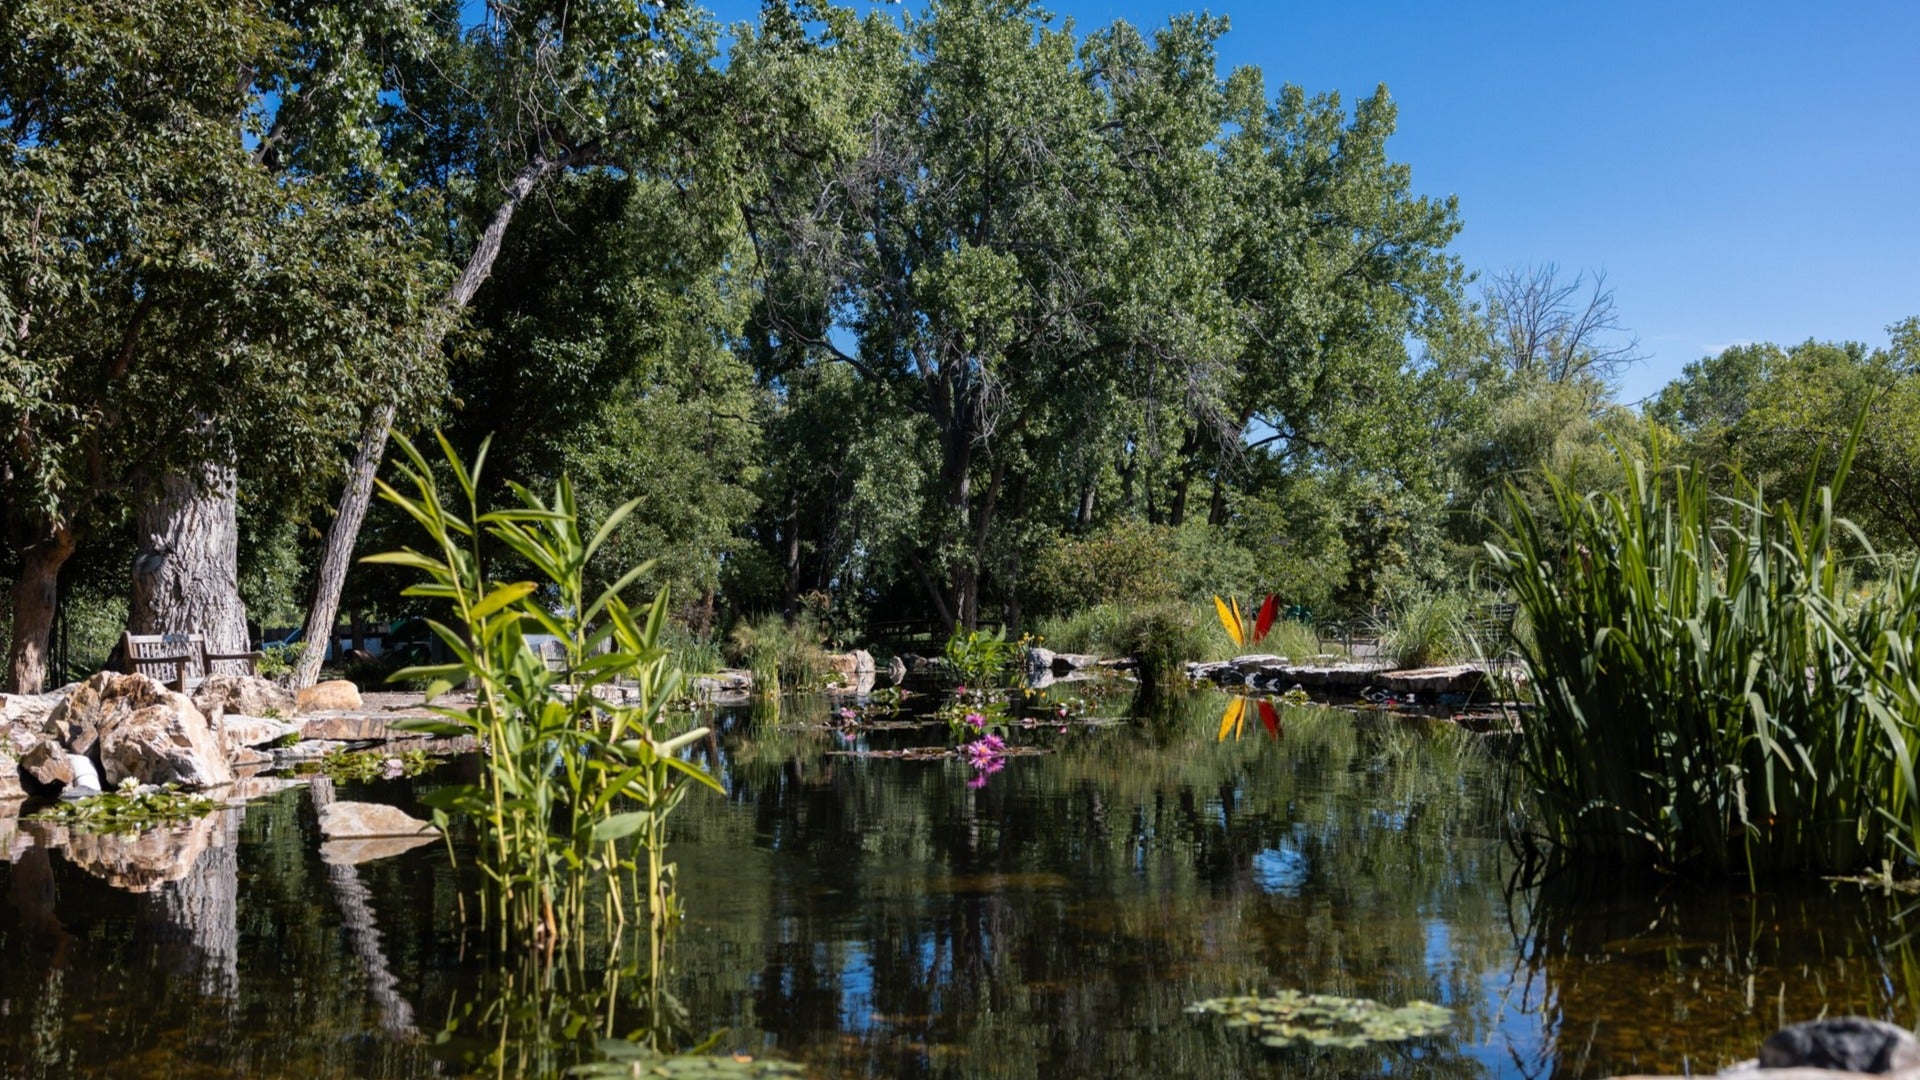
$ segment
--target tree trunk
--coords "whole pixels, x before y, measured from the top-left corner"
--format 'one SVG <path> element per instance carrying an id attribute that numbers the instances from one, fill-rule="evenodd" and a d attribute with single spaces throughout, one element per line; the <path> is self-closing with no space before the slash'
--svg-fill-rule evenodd
<path id="1" fill-rule="evenodd" d="M 7 685 L 13 693 L 34 694 L 42 692 L 46 678 L 51 631 L 56 612 L 59 571 L 77 547 L 77 538 L 70 529 L 56 524 L 41 538 L 18 549 L 21 570 L 12 590 L 13 620 Z"/>
<path id="2" fill-rule="evenodd" d="M 237 573 L 238 534 L 236 478 L 232 465 L 208 463 L 197 476 L 167 475 L 159 481 L 155 497 L 145 500 L 136 517 L 137 550 L 133 565 L 129 626 L 134 633 L 203 633 L 210 651 L 234 653 L 248 649 L 246 611 L 238 592 Z"/>
<path id="3" fill-rule="evenodd" d="M 303 637 L 309 643 L 294 674 L 296 687 L 310 686 L 317 680 L 327 641 L 331 637 L 350 559 L 366 514 L 379 464 L 396 414 L 397 405 L 389 400 L 376 408 L 361 436 L 337 509 L 325 541 L 322 564 Z M 566 167 L 570 159 L 542 157 L 523 167 L 506 188 L 502 203 L 497 207 L 446 300 L 447 319 L 440 334 L 433 335 L 426 348 L 436 348 L 452 315 L 465 308 L 489 275 L 499 253 L 507 229 L 519 205 L 545 177 Z"/>
<path id="4" fill-rule="evenodd" d="M 333 524 L 328 530 L 316 582 L 315 593 L 302 634 L 304 645 L 294 676 L 294 686 L 307 688 L 316 682 L 334 631 L 339 603 L 355 543 L 370 503 L 374 480 L 396 410 L 392 403 L 381 406 L 361 436 Z"/>

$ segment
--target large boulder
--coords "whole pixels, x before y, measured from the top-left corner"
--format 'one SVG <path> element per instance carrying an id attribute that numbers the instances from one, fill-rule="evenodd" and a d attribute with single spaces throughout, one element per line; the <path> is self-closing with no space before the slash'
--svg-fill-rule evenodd
<path id="1" fill-rule="evenodd" d="M 336 711 L 351 711 L 363 708 L 363 702 L 357 686 L 349 680 L 328 680 L 300 690 L 296 700 L 296 712 L 300 714 Z"/>
<path id="2" fill-rule="evenodd" d="M 185 695 L 169 690 L 144 675 L 114 675 L 103 673 L 107 681 L 94 688 L 101 675 L 90 681 L 66 703 L 88 702 L 91 711 L 70 710 L 65 718 L 50 719 L 50 725 L 64 724 L 79 733 L 89 730 L 97 737 L 97 753 L 107 785 L 113 786 L 130 777 L 143 784 L 174 783 L 187 788 L 208 788 L 231 784 L 233 776 L 222 741 L 207 720 Z M 75 753 L 87 753 L 87 749 L 67 743 Z"/>
<path id="3" fill-rule="evenodd" d="M 193 693 L 194 705 L 210 718 L 234 714 L 246 717 L 291 717 L 296 711 L 297 699 L 294 693 L 270 679 L 249 675 L 216 674 L 208 677 Z"/>
<path id="4" fill-rule="evenodd" d="M 79 684 L 72 684 L 58 691 L 38 695 L 8 694 L 0 695 L 0 725 L 13 725 L 34 730 L 41 728 L 50 712 L 74 690 L 78 688 Z"/>
<path id="5" fill-rule="evenodd" d="M 26 792 L 21 782 L 18 758 L 18 754 L 6 739 L 0 739 L 0 803 L 25 798 Z"/>
<path id="6" fill-rule="evenodd" d="M 145 675 L 127 675 L 103 670 L 75 687 L 48 711 L 41 729 L 73 753 L 88 754 L 93 752 L 101 728 L 115 717 L 152 703 L 166 690 Z"/>

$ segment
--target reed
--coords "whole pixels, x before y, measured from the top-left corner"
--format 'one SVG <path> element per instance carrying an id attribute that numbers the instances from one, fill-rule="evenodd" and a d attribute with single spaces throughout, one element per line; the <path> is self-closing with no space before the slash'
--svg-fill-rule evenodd
<path id="1" fill-rule="evenodd" d="M 1920 809 L 1914 798 L 1913 746 L 1920 705 L 1914 650 L 1920 619 L 1920 577 L 1909 571 L 1864 601 L 1849 594 L 1846 562 L 1874 557 L 1863 536 L 1832 510 L 1851 455 L 1843 454 L 1831 488 L 1808 485 L 1798 502 L 1768 502 L 1762 490 L 1733 478 L 1731 495 L 1714 495 L 1701 473 L 1636 458 L 1617 447 L 1626 482 L 1617 494 L 1579 495 L 1555 479 L 1545 523 L 1516 491 L 1508 496 L 1512 525 L 1489 552 L 1533 630 L 1516 644 L 1531 672 L 1539 707 L 1522 717 L 1517 774 L 1531 796 L 1538 834 L 1555 852 L 1627 863 L 1761 876 L 1784 872 L 1838 873 L 1914 859 Z"/>
<path id="2" fill-rule="evenodd" d="M 383 483 L 381 493 L 422 525 L 432 542 L 426 551 L 411 549 L 373 556 L 368 561 L 418 570 L 425 579 L 406 594 L 444 602 L 453 619 L 428 624 L 456 658 L 454 663 L 405 669 L 394 678 L 425 680 L 429 702 L 460 683 L 474 687 L 474 704 L 465 708 L 435 707 L 440 719 L 406 725 L 434 734 L 475 736 L 485 749 L 482 782 L 438 789 L 426 797 L 440 826 L 456 815 L 476 823 L 483 837 L 477 860 L 487 882 L 480 911 L 500 929 L 501 941 L 555 945 L 584 942 L 591 913 L 616 938 L 636 899 L 644 901 L 656 933 L 676 915 L 671 865 L 665 861 L 665 822 L 692 783 L 720 789 L 708 773 L 678 757 L 681 750 L 707 733 L 704 727 L 673 734 L 665 706 L 680 696 L 683 677 L 662 640 L 668 605 L 664 589 L 645 609 L 632 610 L 620 597 L 651 565 L 634 567 L 597 595 L 588 591 L 587 565 L 635 504 L 614 511 L 591 538 L 583 535 L 570 483 L 562 479 L 551 503 L 515 484 L 519 507 L 483 512 L 477 496 L 485 446 L 470 468 L 441 437 L 445 466 L 458 485 L 459 506 L 448 503 L 425 456 L 403 439 L 400 475 L 410 494 Z M 528 632 L 551 633 L 562 645 L 560 661 L 552 665 L 527 645 Z M 528 570 L 525 580 L 495 581 L 490 566 Z"/>

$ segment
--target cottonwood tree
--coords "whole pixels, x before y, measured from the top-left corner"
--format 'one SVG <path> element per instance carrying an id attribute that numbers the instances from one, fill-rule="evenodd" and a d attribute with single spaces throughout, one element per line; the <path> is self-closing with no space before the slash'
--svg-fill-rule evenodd
<path id="1" fill-rule="evenodd" d="M 389 358 L 410 348 L 423 321 L 417 242 L 393 205 L 379 198 L 342 198 L 334 188 L 268 172 L 245 141 L 245 123 L 258 98 L 247 74 L 275 67 L 286 29 L 258 8 L 197 1 L 46 3 L 24 0 L 0 8 L 8 48 L 0 58 L 0 312 L 0 419 L 9 433 L 0 470 L 7 529 L 19 562 L 8 682 L 19 691 L 42 683 L 58 571 L 87 532 L 134 521 L 144 542 L 135 566 L 134 627 L 205 630 L 219 647 L 243 646 L 247 632 L 234 578 L 236 469 L 312 475 L 374 388 L 410 385 Z"/>
<path id="2" fill-rule="evenodd" d="M 409 190 L 434 193 L 444 200 L 442 215 L 428 222 L 455 273 L 440 302 L 447 327 L 469 305 L 491 273 L 517 213 L 552 179 L 568 172 L 605 170 L 683 178 L 704 167 L 687 139 L 714 122 L 702 88 L 711 84 L 711 37 L 705 15 L 683 3 L 644 3 L 637 0 L 527 0 L 518 3 L 488 2 L 478 26 L 462 26 L 462 6 L 448 1 L 418 5 L 427 40 L 388 64 L 375 64 L 381 117 L 374 139 L 384 150 L 381 171 Z M 305 629 L 306 640 L 324 643 L 332 634 L 342 588 L 389 434 L 403 402 L 387 399 L 368 409 L 325 540 Z M 305 651 L 295 676 L 303 685 L 316 679 L 324 649 Z M 311 8 L 350 22 L 360 4 L 313 4 Z"/>
<path id="3" fill-rule="evenodd" d="M 772 178 L 748 215 L 766 273 L 762 371 L 772 380 L 812 362 L 846 364 L 871 390 L 927 419 L 939 457 L 907 560 L 942 622 L 974 625 L 1000 518 L 1018 491 L 1031 456 L 1025 442 L 1050 427 L 1057 403 L 1123 376 L 1125 355 L 1181 351 L 1170 339 L 1187 331 L 1175 307 L 1160 304 L 1157 322 L 1141 315 L 1163 287 L 1156 271 L 1184 273 L 1205 260 L 1184 257 L 1205 238 L 1173 229 L 1135 234 L 1129 215 L 1150 204 L 1129 149 L 1147 157 L 1212 133 L 1211 117 L 1183 129 L 1179 109 L 1124 113 L 1096 57 L 1029 3 L 948 0 L 902 22 L 830 20 L 831 47 L 816 49 L 787 39 L 792 23 L 775 23 L 734 61 L 777 71 L 796 100 L 839 98 L 837 127 L 798 157 L 763 163 Z M 1192 68 L 1210 71 L 1213 25 L 1161 37 L 1156 69 L 1170 81 Z M 1120 313 L 1130 289 L 1142 295 L 1130 312 Z"/>

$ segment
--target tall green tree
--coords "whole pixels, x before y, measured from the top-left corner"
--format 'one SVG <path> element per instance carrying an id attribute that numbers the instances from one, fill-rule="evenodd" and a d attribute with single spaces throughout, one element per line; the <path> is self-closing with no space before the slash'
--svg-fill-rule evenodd
<path id="1" fill-rule="evenodd" d="M 19 562 L 8 683 L 19 691 L 39 688 L 59 569 L 87 533 L 133 520 L 147 541 L 136 567 L 134 623 L 158 608 L 181 614 L 221 644 L 244 643 L 246 632 L 234 572 L 236 467 L 289 482 L 311 477 L 373 391 L 408 399 L 416 381 L 391 359 L 414 351 L 432 278 L 405 217 L 383 198 L 343 198 L 339 188 L 264 169 L 249 134 L 261 91 L 251 75 L 283 64 L 290 30 L 261 7 L 180 0 L 56 3 L 16 0 L 0 6 L 0 30 L 10 45 L 0 57 L 0 325 L 0 420 L 10 433 L 0 474 L 7 528 Z"/>

